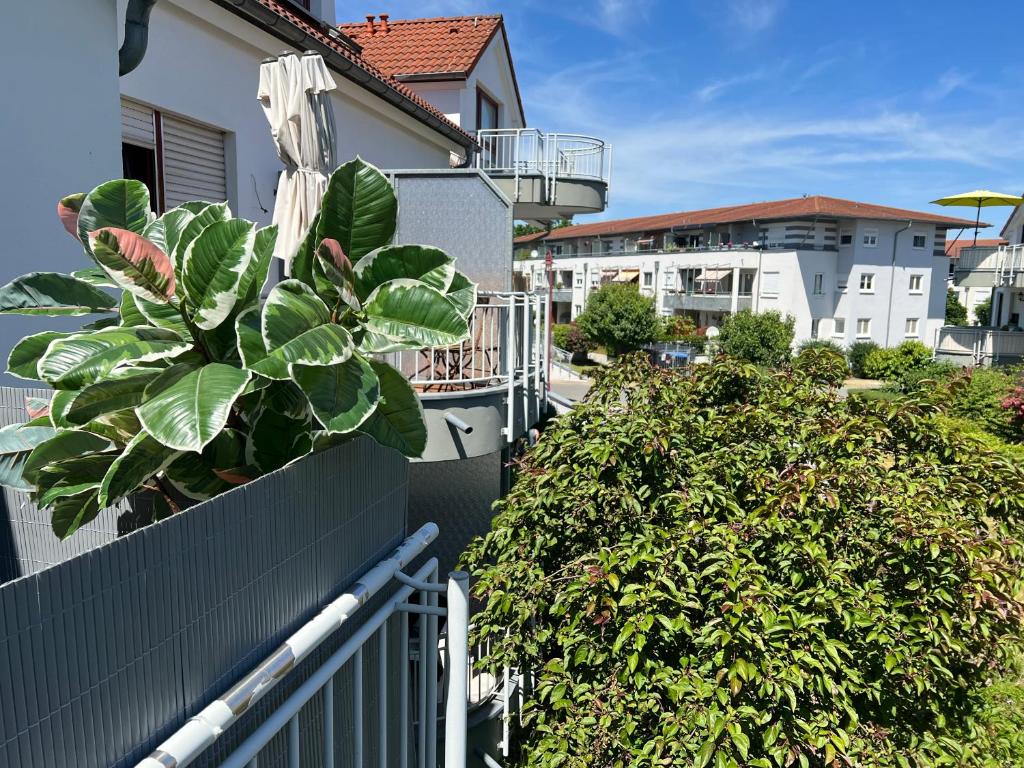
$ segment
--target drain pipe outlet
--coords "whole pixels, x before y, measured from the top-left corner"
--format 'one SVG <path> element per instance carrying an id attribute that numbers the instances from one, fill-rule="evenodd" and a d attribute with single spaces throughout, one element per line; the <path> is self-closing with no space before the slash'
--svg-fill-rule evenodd
<path id="1" fill-rule="evenodd" d="M 148 47 L 149 19 L 151 11 L 157 0 L 129 0 L 125 15 L 124 32 L 124 39 L 119 52 L 119 76 L 124 76 L 137 68 L 142 61 Z"/>
<path id="2" fill-rule="evenodd" d="M 463 433 L 468 435 L 473 433 L 473 427 L 452 413 L 446 411 L 444 415 L 445 421 L 456 428 Z"/>

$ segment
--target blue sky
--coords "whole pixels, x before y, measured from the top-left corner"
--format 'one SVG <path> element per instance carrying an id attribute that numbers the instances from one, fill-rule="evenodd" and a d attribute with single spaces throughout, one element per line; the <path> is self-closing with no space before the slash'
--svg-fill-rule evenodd
<path id="1" fill-rule="evenodd" d="M 353 20 L 384 10 L 394 18 L 503 12 L 529 124 L 542 129 L 588 133 L 607 139 L 615 149 L 609 218 L 819 194 L 923 210 L 938 210 L 928 200 L 980 187 L 1020 194 L 1024 189 L 1024 5 L 1016 0 L 953 2 L 945 0 L 701 0 L 599 0 L 562 2 L 558 0 L 388 0 L 368 8 L 363 0 L 337 0 L 338 19 Z M 1010 209 L 988 209 L 983 217 L 1001 227 Z"/>

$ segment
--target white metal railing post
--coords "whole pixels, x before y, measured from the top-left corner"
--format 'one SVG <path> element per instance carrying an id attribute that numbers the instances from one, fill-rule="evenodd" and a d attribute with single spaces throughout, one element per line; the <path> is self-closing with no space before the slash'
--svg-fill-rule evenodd
<path id="1" fill-rule="evenodd" d="M 466 572 L 450 572 L 447 592 L 448 624 L 446 647 L 448 652 L 448 683 L 445 716 L 445 768 L 465 768 L 467 756 L 467 666 L 468 662 L 469 576 Z"/>
<path id="2" fill-rule="evenodd" d="M 523 321 L 522 330 L 523 334 L 522 345 L 522 369 L 523 425 L 525 429 L 529 424 L 529 400 L 530 396 L 529 379 L 530 351 L 530 298 L 528 294 L 523 294 Z"/>
<path id="3" fill-rule="evenodd" d="M 514 421 L 515 399 L 514 391 L 515 385 L 515 367 L 514 363 L 515 347 L 514 341 L 515 337 L 515 315 L 516 299 L 515 294 L 509 294 L 507 306 L 505 352 L 507 371 L 507 390 L 506 399 L 507 403 L 506 432 L 506 442 L 510 444 L 514 441 Z"/>
<path id="4" fill-rule="evenodd" d="M 427 631 L 426 644 L 421 643 L 421 657 L 426 656 L 427 685 L 426 692 L 428 713 L 426 734 L 427 738 L 426 749 L 426 768 L 436 768 L 437 728 L 438 703 L 437 696 L 437 662 L 439 633 L 438 632 L 438 615 L 429 612 L 425 618 Z M 432 590 L 427 592 L 427 608 L 438 609 L 438 593 Z M 428 581 L 433 584 L 437 583 L 438 570 L 435 564 Z"/>

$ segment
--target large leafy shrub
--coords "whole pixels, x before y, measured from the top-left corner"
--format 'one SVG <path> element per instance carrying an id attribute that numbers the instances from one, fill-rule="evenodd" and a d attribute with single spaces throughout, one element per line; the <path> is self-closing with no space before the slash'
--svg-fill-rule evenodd
<path id="1" fill-rule="evenodd" d="M 612 355 L 619 355 L 638 348 L 657 339 L 658 324 L 653 297 L 646 297 L 640 294 L 635 283 L 612 283 L 603 286 L 589 296 L 585 309 L 576 320 L 577 326 L 587 339 L 605 346 Z"/>
<path id="2" fill-rule="evenodd" d="M 823 346 L 810 346 L 803 349 L 793 358 L 791 366 L 794 371 L 818 384 L 831 387 L 839 387 L 847 378 L 849 371 L 845 355 L 840 349 L 822 345 Z"/>
<path id="3" fill-rule="evenodd" d="M 948 425 L 928 406 L 903 397 L 899 403 L 842 400 L 798 374 L 768 373 L 726 358 L 683 377 L 633 359 L 602 374 L 587 400 L 555 423 L 524 459 L 511 495 L 499 502 L 492 531 L 473 545 L 466 559 L 477 575 L 474 592 L 486 607 L 477 617 L 477 636 L 494 642 L 489 662 L 532 671 L 517 761 L 532 766 L 906 766 L 982 764 L 974 748 L 979 692 L 1002 668 L 1021 634 L 1024 549 L 1016 533 L 1024 507 L 1024 474 L 1019 467 Z"/>
<path id="4" fill-rule="evenodd" d="M 898 380 L 909 372 L 927 365 L 931 360 L 932 354 L 928 347 L 919 341 L 911 340 L 902 343 L 896 347 L 888 348 L 877 348 L 869 352 L 864 360 L 863 367 L 864 374 L 869 378 L 891 381 Z"/>
<path id="5" fill-rule="evenodd" d="M 743 310 L 729 316 L 723 321 L 718 339 L 721 351 L 730 356 L 765 366 L 778 366 L 790 359 L 794 334 L 794 318 L 790 316 L 783 318 L 778 311 L 771 311 L 756 313 L 750 310 Z"/>
<path id="6" fill-rule="evenodd" d="M 35 404 L 37 416 L 28 425 L 0 429 L 0 482 L 30 492 L 38 505 L 51 509 L 53 530 L 64 538 L 97 515 L 99 509 L 143 488 L 154 492 L 159 513 L 175 511 L 178 498 L 205 499 L 359 431 L 412 457 L 421 454 L 427 437 L 419 400 L 401 373 L 373 357 L 378 352 L 458 343 L 468 336 L 467 317 L 475 302 L 475 286 L 453 268 L 453 260 L 435 247 L 388 245 L 395 231 L 397 202 L 389 182 L 377 169 L 357 159 L 340 167 L 331 177 L 318 217 L 293 261 L 293 278 L 277 284 L 261 302 L 277 231 L 232 216 L 226 204 L 188 203 L 155 217 L 144 184 L 119 179 L 61 201 L 57 213 L 93 265 L 71 275 L 32 272 L 0 288 L 0 312 L 8 314 L 102 316 L 75 332 L 44 331 L 25 338 L 14 347 L 7 365 L 13 375 L 45 382 L 56 390 L 50 403 Z"/>
<path id="7" fill-rule="evenodd" d="M 872 341 L 860 341 L 852 343 L 847 351 L 847 356 L 851 370 L 854 376 L 861 378 L 866 378 L 865 367 L 865 362 L 869 354 L 873 351 L 880 348 L 878 344 Z"/>
<path id="8" fill-rule="evenodd" d="M 575 323 L 553 325 L 553 342 L 555 346 L 570 353 L 575 358 L 584 357 L 597 346 L 587 338 Z"/>
<path id="9" fill-rule="evenodd" d="M 845 353 L 841 345 L 834 341 L 826 339 L 808 339 L 799 343 L 797 347 L 797 354 L 801 353 L 806 350 L 813 349 L 827 349 L 835 352 L 841 355 L 845 358 Z"/>
<path id="10" fill-rule="evenodd" d="M 950 287 L 947 290 L 944 321 L 946 325 L 959 326 L 967 326 L 967 309 L 960 301 L 954 289 Z"/>
<path id="11" fill-rule="evenodd" d="M 975 305 L 974 312 L 978 326 L 990 326 L 992 323 L 992 299 L 991 296 Z"/>

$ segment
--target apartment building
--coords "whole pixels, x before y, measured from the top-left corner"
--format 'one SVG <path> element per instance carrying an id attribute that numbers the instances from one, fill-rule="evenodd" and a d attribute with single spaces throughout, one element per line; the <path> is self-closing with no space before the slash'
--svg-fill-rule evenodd
<path id="1" fill-rule="evenodd" d="M 554 275 L 553 299 L 558 323 L 577 318 L 591 293 L 609 282 L 635 282 L 641 292 L 654 298 L 659 315 L 686 315 L 701 327 L 719 326 L 727 315 L 743 309 L 778 311 L 796 318 L 796 340 L 831 339 L 844 346 L 862 339 L 891 347 L 909 338 L 932 343 L 943 323 L 948 264 L 945 249 L 946 229 L 971 223 L 961 219 L 821 196 L 576 225 L 517 239 L 518 267 L 533 290 L 547 290 L 544 256 L 551 252 Z"/>

